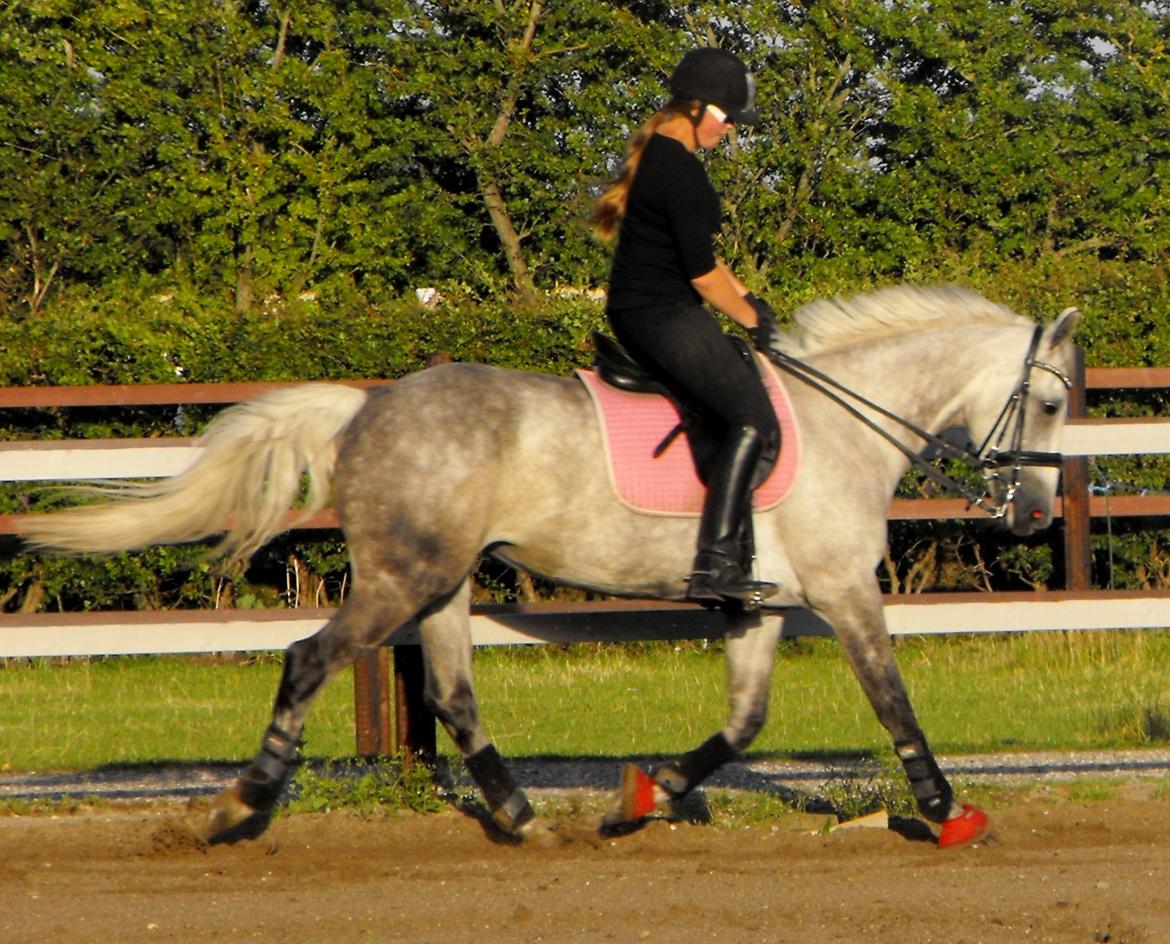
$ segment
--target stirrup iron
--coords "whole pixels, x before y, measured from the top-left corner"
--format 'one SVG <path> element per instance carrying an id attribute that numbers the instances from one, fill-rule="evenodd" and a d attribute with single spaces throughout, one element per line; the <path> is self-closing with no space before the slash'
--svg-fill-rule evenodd
<path id="1" fill-rule="evenodd" d="M 697 602 L 721 604 L 728 602 L 737 602 L 748 610 L 759 609 L 765 600 L 778 592 L 778 586 L 771 582 L 755 580 L 746 575 L 738 563 L 731 557 L 710 552 L 701 552 L 696 556 L 695 569 L 687 579 L 688 585 L 687 598 Z"/>

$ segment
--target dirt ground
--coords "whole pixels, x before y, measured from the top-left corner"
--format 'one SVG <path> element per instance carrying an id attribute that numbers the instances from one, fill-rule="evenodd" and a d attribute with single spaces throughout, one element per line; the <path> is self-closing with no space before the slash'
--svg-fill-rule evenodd
<path id="1" fill-rule="evenodd" d="M 262 941 L 514 944 L 518 942 L 776 942 L 814 944 L 825 942 L 1143 944 L 1170 942 L 1170 803 L 1136 787 L 1119 799 L 1077 804 L 1048 792 L 993 809 L 993 835 L 973 848 L 939 849 L 913 820 L 899 830 L 861 828 L 814 834 L 825 818 L 799 814 L 781 816 L 773 825 L 734 829 L 656 821 L 620 839 L 598 837 L 595 816 L 568 803 L 550 847 L 512 846 L 493 841 L 477 819 L 458 812 L 386 815 L 367 819 L 344 813 L 280 817 L 260 840 L 209 848 L 196 837 L 203 812 L 177 804 L 0 819 L 0 940 L 8 944 Z"/>

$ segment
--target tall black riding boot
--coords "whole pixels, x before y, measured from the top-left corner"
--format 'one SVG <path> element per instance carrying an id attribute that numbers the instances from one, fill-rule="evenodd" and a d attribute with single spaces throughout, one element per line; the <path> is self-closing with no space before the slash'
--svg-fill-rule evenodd
<path id="1" fill-rule="evenodd" d="M 693 572 L 689 580 L 688 599 L 710 603 L 739 602 L 747 608 L 755 608 L 779 589 L 772 583 L 752 580 L 745 572 L 740 560 L 739 532 L 745 515 L 750 514 L 750 495 L 753 477 L 763 446 L 763 439 L 757 430 L 748 425 L 731 429 L 717 467 L 711 476 L 701 518 Z"/>

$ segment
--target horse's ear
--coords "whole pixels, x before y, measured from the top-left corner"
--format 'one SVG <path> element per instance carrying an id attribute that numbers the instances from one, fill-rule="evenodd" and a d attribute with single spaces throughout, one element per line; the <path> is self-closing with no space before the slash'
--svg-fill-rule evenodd
<path id="1" fill-rule="evenodd" d="M 1075 307 L 1068 307 L 1058 317 L 1045 331 L 1045 340 L 1048 348 L 1056 348 L 1070 339 L 1078 326 L 1082 316 L 1081 311 Z"/>

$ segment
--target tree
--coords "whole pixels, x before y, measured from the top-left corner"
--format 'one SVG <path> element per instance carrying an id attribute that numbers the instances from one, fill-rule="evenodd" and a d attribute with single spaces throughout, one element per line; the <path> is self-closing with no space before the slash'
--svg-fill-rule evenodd
<path id="1" fill-rule="evenodd" d="M 59 289 L 180 286 L 246 313 L 312 288 L 322 299 L 375 299 L 431 283 L 483 297 L 509 288 L 531 304 L 540 288 L 603 281 L 608 257 L 582 224 L 597 186 L 614 172 L 630 134 L 665 98 L 668 71 L 690 45 L 713 42 L 742 54 L 757 75 L 763 123 L 708 163 L 728 214 L 723 251 L 757 288 L 778 292 L 787 303 L 900 279 L 958 279 L 1019 294 L 1104 292 L 1102 306 L 1123 283 L 1126 305 L 1164 295 L 1167 231 L 1167 7 L 1164 0 L 1072 0 L 1058 5 L 1034 0 L 922 0 L 893 4 L 782 0 L 566 4 L 537 0 L 309 0 L 285 6 L 266 0 L 231 0 L 205 5 L 146 0 L 32 0 L 0 12 L 0 172 L 0 295 L 11 311 L 41 311 Z"/>
<path id="2" fill-rule="evenodd" d="M 75 280 L 98 280 L 110 275 L 104 247 L 121 242 L 118 217 L 127 197 L 125 170 L 106 133 L 107 111 L 102 96 L 101 48 L 97 49 L 98 62 L 90 62 L 90 41 L 70 27 L 82 13 L 79 4 L 64 2 L 11 5 L 3 11 L 0 29 L 0 125 L 5 129 L 0 148 L 0 235 L 5 249 L 0 286 L 8 300 L 38 312 L 54 287 Z M 142 246 L 122 245 L 128 259 L 141 263 Z"/>
<path id="3" fill-rule="evenodd" d="M 499 248 L 514 290 L 529 303 L 535 302 L 534 285 L 544 269 L 571 279 L 598 269 L 598 251 L 589 246 L 581 221 L 587 213 L 590 185 L 608 175 L 610 158 L 621 154 L 632 117 L 662 90 L 654 70 L 662 54 L 645 61 L 645 49 L 670 49 L 670 29 L 658 19 L 666 12 L 651 3 L 642 15 L 614 4 L 546 4 L 538 0 L 467 0 L 439 3 L 413 0 L 400 4 L 393 55 L 396 84 L 388 89 L 408 126 L 402 130 L 417 145 L 416 156 L 422 176 L 417 186 L 450 207 L 457 207 L 470 233 L 450 237 L 464 244 L 464 258 L 474 257 L 477 245 Z M 476 281 L 492 283 L 491 272 L 481 268 Z"/>

